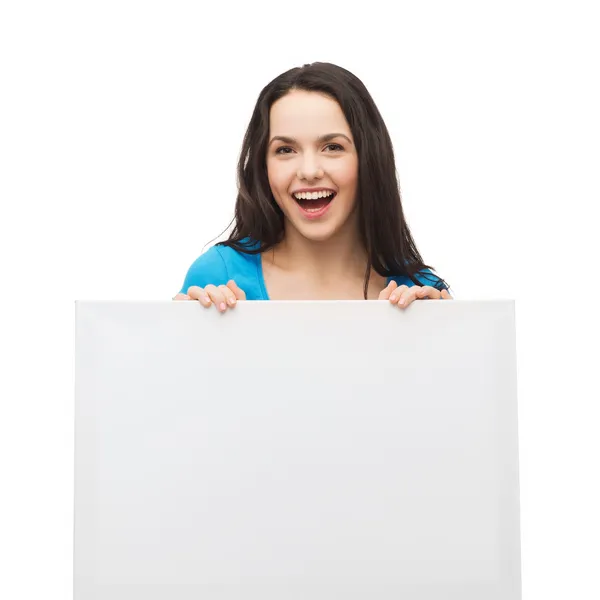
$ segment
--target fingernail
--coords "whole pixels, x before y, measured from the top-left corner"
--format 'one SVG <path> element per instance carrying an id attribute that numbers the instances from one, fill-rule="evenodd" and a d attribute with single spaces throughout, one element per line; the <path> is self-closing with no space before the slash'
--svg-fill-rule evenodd
<path id="1" fill-rule="evenodd" d="M 206 295 L 207 296 L 203 296 L 203 298 L 204 302 L 209 303 L 211 302 L 210 297 Z"/>
<path id="2" fill-rule="evenodd" d="M 399 303 L 400 305 L 404 305 L 405 304 L 405 300 L 406 299 L 402 298 Z"/>
<path id="3" fill-rule="evenodd" d="M 229 303 L 230 305 L 234 305 L 236 303 L 236 299 L 234 298 L 229 298 Z"/>
<path id="4" fill-rule="evenodd" d="M 225 311 L 226 310 L 226 306 L 225 303 L 221 303 L 219 308 L 220 308 L 221 311 Z"/>
<path id="5" fill-rule="evenodd" d="M 390 301 L 395 302 L 397 299 L 397 295 L 393 294 L 390 297 Z"/>

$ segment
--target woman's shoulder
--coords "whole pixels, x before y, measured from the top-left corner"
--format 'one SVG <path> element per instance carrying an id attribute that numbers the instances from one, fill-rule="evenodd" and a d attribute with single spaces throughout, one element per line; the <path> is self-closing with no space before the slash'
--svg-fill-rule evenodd
<path id="1" fill-rule="evenodd" d="M 235 280 L 238 286 L 245 291 L 248 297 L 249 292 L 254 295 L 255 288 L 259 285 L 257 267 L 260 254 L 253 255 L 241 252 L 230 246 L 216 244 L 201 254 L 190 266 L 187 273 L 180 293 L 187 293 L 187 289 L 192 286 L 204 287 L 210 284 L 217 286 L 224 285 L 231 280 Z M 250 242 L 243 244 L 250 249 L 255 245 Z"/>

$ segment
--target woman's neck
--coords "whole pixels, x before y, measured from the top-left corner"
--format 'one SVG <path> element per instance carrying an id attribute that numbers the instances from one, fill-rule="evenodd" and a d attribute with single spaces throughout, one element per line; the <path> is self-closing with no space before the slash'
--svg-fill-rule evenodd
<path id="1" fill-rule="evenodd" d="M 367 254 L 359 240 L 357 232 L 348 229 L 341 231 L 333 238 L 320 242 L 308 240 L 295 229 L 287 227 L 284 240 L 269 253 L 269 260 L 279 268 L 289 272 L 303 273 L 318 281 L 330 281 L 351 276 L 364 277 L 367 260 Z"/>

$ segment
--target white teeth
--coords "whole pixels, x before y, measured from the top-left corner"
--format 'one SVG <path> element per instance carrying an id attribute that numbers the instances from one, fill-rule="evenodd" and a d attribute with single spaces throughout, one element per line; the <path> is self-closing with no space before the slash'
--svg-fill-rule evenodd
<path id="1" fill-rule="evenodd" d="M 294 198 L 302 200 L 315 200 L 333 195 L 333 192 L 329 191 L 322 191 L 320 192 L 310 192 L 312 193 L 305 192 L 294 194 Z"/>

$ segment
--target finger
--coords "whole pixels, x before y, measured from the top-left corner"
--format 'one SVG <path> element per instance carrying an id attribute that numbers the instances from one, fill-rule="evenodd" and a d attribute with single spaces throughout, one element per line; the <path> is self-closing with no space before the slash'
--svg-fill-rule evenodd
<path id="1" fill-rule="evenodd" d="M 395 289 L 397 289 L 398 285 L 396 281 L 392 280 L 380 293 L 378 299 L 381 300 L 388 300 Z"/>
<path id="2" fill-rule="evenodd" d="M 397 303 L 402 294 L 408 289 L 408 286 L 404 285 L 400 285 L 402 286 L 397 286 L 392 292 L 389 298 L 390 302 L 393 304 Z"/>
<path id="3" fill-rule="evenodd" d="M 199 301 L 203 306 L 207 308 L 211 306 L 211 300 L 209 296 L 206 292 L 204 288 L 197 286 L 192 286 L 186 291 L 190 299 Z"/>
<path id="4" fill-rule="evenodd" d="M 394 290 L 389 298 L 389 299 L 392 304 L 396 304 L 407 290 L 409 290 L 408 286 L 404 285 L 401 285 Z"/>
<path id="5" fill-rule="evenodd" d="M 421 286 L 415 285 L 406 289 L 402 294 L 398 302 L 398 306 L 401 308 L 405 308 L 413 301 L 414 301 L 421 289 Z"/>
<path id="6" fill-rule="evenodd" d="M 452 300 L 453 298 L 449 292 L 448 289 L 444 289 L 441 293 L 441 298 L 444 299 L 448 299 Z"/>
<path id="7" fill-rule="evenodd" d="M 232 308 L 236 305 L 237 299 L 233 291 L 226 285 L 220 285 L 218 289 L 223 295 L 225 299 L 227 305 Z"/>
<path id="8" fill-rule="evenodd" d="M 220 312 L 225 312 L 227 308 L 226 298 L 221 290 L 214 285 L 210 284 L 205 287 L 206 292 L 212 301 Z"/>
<path id="9" fill-rule="evenodd" d="M 431 286 L 421 286 L 419 290 L 417 290 L 416 297 L 421 299 L 426 298 L 439 299 L 441 296 L 441 292 L 435 288 Z"/>
<path id="10" fill-rule="evenodd" d="M 227 284 L 227 287 L 232 290 L 237 300 L 246 300 L 246 295 L 244 291 L 240 288 L 239 287 L 234 280 L 230 280 Z"/>
<path id="11" fill-rule="evenodd" d="M 186 294 L 179 293 L 174 297 L 171 299 L 174 301 L 189 301 L 190 299 L 190 297 Z"/>

